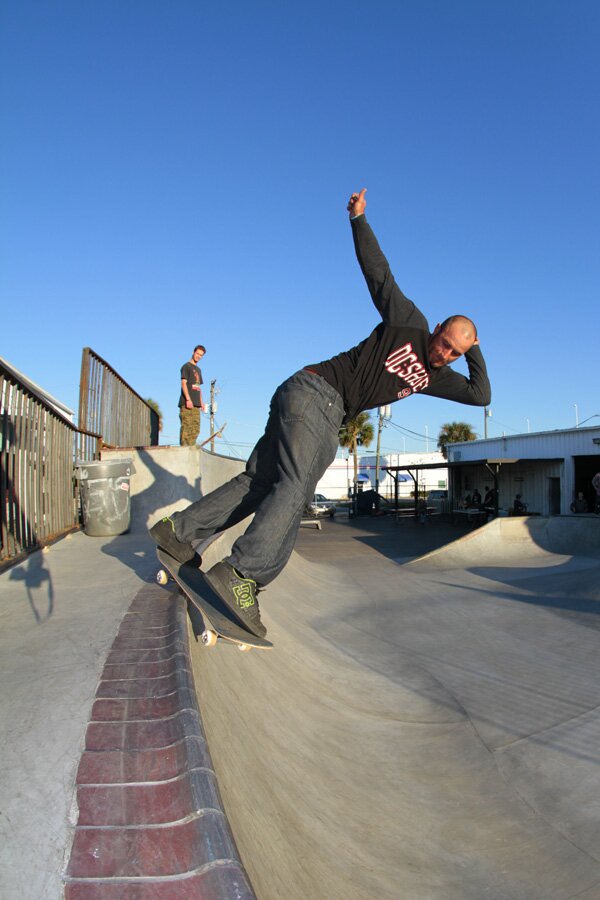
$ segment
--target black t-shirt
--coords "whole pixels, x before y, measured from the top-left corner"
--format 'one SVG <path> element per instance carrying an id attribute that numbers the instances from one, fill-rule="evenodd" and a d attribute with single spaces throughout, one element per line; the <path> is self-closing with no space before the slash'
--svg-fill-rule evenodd
<path id="1" fill-rule="evenodd" d="M 424 315 L 399 289 L 390 270 L 389 265 L 364 215 L 351 221 L 357 257 L 374 303 L 383 320 L 367 338 L 353 348 L 330 359 L 307 367 L 322 376 L 343 398 L 347 421 L 363 410 L 385 405 L 418 392 L 477 406 L 485 406 L 490 402 L 491 392 L 484 359 L 477 344 L 465 356 L 469 371 L 469 379 L 447 367 L 431 368 L 428 355 L 429 327 Z"/>
<path id="2" fill-rule="evenodd" d="M 181 369 L 181 380 L 185 379 L 187 383 L 189 395 L 193 403 L 194 407 L 201 407 L 201 386 L 203 382 L 201 371 L 198 366 L 190 362 L 186 362 Z M 185 407 L 186 403 L 186 398 L 182 389 L 181 392 L 178 407 Z"/>

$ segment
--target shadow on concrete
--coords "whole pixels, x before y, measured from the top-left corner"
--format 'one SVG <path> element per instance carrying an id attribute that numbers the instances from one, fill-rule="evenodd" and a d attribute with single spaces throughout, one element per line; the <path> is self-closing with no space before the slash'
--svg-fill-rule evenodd
<path id="1" fill-rule="evenodd" d="M 155 456 L 143 448 L 137 450 L 138 458 L 149 471 L 153 479 L 149 486 L 132 497 L 132 510 L 131 531 L 145 533 L 149 524 L 153 524 L 152 519 L 153 514 L 164 507 L 177 504 L 179 509 L 183 509 L 202 496 L 201 477 L 200 471 L 191 485 L 187 475 L 176 475 L 156 462 Z"/>
<path id="2" fill-rule="evenodd" d="M 24 581 L 28 599 L 32 612 L 37 623 L 42 624 L 50 619 L 54 610 L 54 590 L 51 575 L 45 564 L 43 551 L 36 551 L 29 556 L 24 564 L 16 567 L 10 571 L 9 580 L 14 581 Z"/>
<path id="3" fill-rule="evenodd" d="M 202 496 L 200 473 L 193 485 L 185 475 L 176 475 L 157 463 L 153 455 L 141 447 L 137 452 L 139 458 L 148 469 L 153 479 L 149 486 L 133 496 L 131 502 L 131 523 L 130 530 L 127 534 L 116 536 L 114 540 L 103 548 L 104 553 L 117 559 L 130 568 L 143 580 L 152 580 L 158 568 L 154 545 L 147 533 L 147 523 L 152 521 L 154 512 L 176 503 L 182 509 Z"/>
<path id="4" fill-rule="evenodd" d="M 393 515 L 349 518 L 339 514 L 333 521 L 334 527 L 341 526 L 344 530 L 340 537 L 347 542 L 348 536 L 375 551 L 397 562 L 402 558 L 414 558 L 441 548 L 463 536 L 467 531 L 466 527 L 454 525 L 447 521 L 437 520 L 422 524 L 409 517 L 396 520 Z M 322 536 L 327 543 L 332 522 L 323 520 Z"/>
<path id="5" fill-rule="evenodd" d="M 459 583 L 398 570 L 396 579 L 390 567 L 370 572 L 372 587 L 368 595 L 347 591 L 347 609 L 331 609 L 317 615 L 310 621 L 316 632 L 343 655 L 437 708 L 466 714 L 484 745 L 492 752 L 520 741 L 598 767 L 598 728 L 587 721 L 597 706 L 597 678 L 600 674 L 597 633 L 600 628 L 600 566 L 579 570 L 569 562 L 531 571 L 523 580 L 515 580 L 507 566 L 506 590 L 497 590 L 499 569 L 493 570 L 495 584 L 486 589 L 462 579 Z M 469 571 L 478 577 L 489 578 L 490 569 L 474 568 Z M 532 609 L 521 615 L 509 609 L 518 604 Z M 556 615 L 564 624 L 551 624 Z"/>
<path id="6" fill-rule="evenodd" d="M 576 571 L 570 561 L 559 565 L 547 567 L 541 571 L 533 569 L 516 578 L 513 570 L 507 569 L 476 567 L 469 570 L 473 574 L 499 584 L 510 585 L 514 591 L 498 591 L 497 587 L 487 590 L 466 585 L 464 590 L 475 594 L 479 593 L 501 599 L 543 607 L 556 613 L 572 621 L 578 621 L 586 627 L 600 629 L 600 590 L 598 565 Z"/>
<path id="7" fill-rule="evenodd" d="M 526 899 L 594 896 L 600 872 L 597 850 L 600 827 L 593 801 L 599 785 L 597 687 L 600 665 L 592 585 L 600 565 L 540 553 L 534 547 L 530 571 L 524 554 L 513 566 L 509 547 L 503 547 L 505 567 L 480 565 L 478 541 L 459 541 L 462 565 L 446 568 L 445 548 L 437 565 L 397 564 L 423 547 L 425 528 L 376 520 L 343 522 L 342 517 L 319 530 L 303 530 L 289 563 L 261 601 L 275 652 L 241 662 L 233 654 L 192 651 L 197 688 L 219 779 L 240 851 L 261 898 L 319 896 L 325 882 L 330 893 L 351 898 L 398 896 L 398 884 L 410 898 L 448 897 L 475 900 L 485 895 Z M 323 861 L 335 860 L 341 843 L 347 865 L 320 870 Z M 490 583 L 490 572 L 507 583 Z M 527 580 L 513 580 L 524 569 Z M 497 533 L 488 554 L 496 550 Z"/>

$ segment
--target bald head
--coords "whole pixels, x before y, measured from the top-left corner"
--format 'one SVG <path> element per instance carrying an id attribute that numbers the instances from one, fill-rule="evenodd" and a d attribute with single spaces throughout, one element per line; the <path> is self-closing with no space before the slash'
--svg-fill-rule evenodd
<path id="1" fill-rule="evenodd" d="M 477 330 L 473 321 L 468 317 L 461 315 L 453 315 L 445 320 L 440 326 L 442 331 L 451 326 L 456 326 L 465 339 L 470 339 L 473 344 L 477 338 Z"/>
<path id="2" fill-rule="evenodd" d="M 461 315 L 454 315 L 437 325 L 429 340 L 429 359 L 431 367 L 436 368 L 449 364 L 467 352 L 474 344 L 478 343 L 476 326 L 468 317 Z"/>

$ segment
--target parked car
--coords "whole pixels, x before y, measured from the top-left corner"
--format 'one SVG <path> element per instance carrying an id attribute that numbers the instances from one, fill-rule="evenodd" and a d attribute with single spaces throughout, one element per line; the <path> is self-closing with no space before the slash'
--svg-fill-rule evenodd
<path id="1" fill-rule="evenodd" d="M 449 495 L 448 490 L 436 489 L 428 492 L 426 500 L 427 506 L 433 507 L 441 513 L 443 512 L 447 512 L 448 508 L 448 499 Z"/>
<path id="2" fill-rule="evenodd" d="M 332 518 L 334 517 L 336 510 L 335 504 L 320 493 L 315 493 L 312 502 L 307 504 L 305 508 L 305 515 L 315 517 L 328 516 Z"/>
<path id="3" fill-rule="evenodd" d="M 434 500 L 439 500 L 448 499 L 448 490 L 431 490 L 427 495 L 427 501 Z"/>

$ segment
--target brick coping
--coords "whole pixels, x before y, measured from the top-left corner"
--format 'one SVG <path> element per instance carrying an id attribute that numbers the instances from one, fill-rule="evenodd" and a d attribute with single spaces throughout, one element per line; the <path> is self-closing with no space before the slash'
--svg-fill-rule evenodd
<path id="1" fill-rule="evenodd" d="M 86 732 L 85 745 L 76 776 L 75 793 L 78 815 L 68 861 L 63 876 L 65 900 L 185 900 L 193 897 L 202 900 L 256 900 L 225 815 L 202 724 L 190 662 L 185 599 L 175 591 L 148 584 L 139 591 L 125 615 L 104 666 Z"/>

